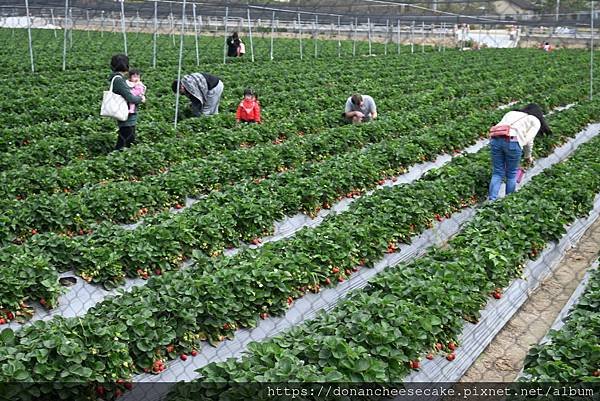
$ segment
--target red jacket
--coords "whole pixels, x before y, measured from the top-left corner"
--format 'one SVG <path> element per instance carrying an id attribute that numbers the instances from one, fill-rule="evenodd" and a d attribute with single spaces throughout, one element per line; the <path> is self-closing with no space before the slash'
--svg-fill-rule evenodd
<path id="1" fill-rule="evenodd" d="M 254 122 L 261 123 L 261 114 L 260 105 L 257 100 L 244 99 L 240 103 L 237 109 L 236 116 L 237 121 Z"/>

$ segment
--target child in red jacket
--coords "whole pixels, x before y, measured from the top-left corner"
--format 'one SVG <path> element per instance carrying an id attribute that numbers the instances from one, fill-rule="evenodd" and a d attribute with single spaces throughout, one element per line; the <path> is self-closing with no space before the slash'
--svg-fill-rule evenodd
<path id="1" fill-rule="evenodd" d="M 236 117 L 236 122 L 257 123 L 261 123 L 261 109 L 255 93 L 252 89 L 247 88 L 244 92 L 244 97 L 237 108 Z"/>

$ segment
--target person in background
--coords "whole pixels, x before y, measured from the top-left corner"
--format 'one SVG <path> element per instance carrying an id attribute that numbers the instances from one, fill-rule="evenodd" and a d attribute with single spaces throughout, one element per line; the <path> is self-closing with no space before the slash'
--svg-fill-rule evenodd
<path id="1" fill-rule="evenodd" d="M 146 86 L 141 82 L 141 72 L 136 69 L 130 69 L 128 74 L 129 78 L 126 82 L 131 89 L 131 93 L 135 96 L 140 96 L 145 95 L 146 90 Z M 129 103 L 129 113 L 136 113 L 136 104 L 132 103 Z"/>
<path id="2" fill-rule="evenodd" d="M 545 42 L 543 46 L 543 50 L 547 52 L 550 52 L 551 48 L 550 44 L 548 43 L 550 42 Z"/>
<path id="3" fill-rule="evenodd" d="M 347 99 L 343 116 L 346 122 L 356 123 L 367 122 L 377 118 L 377 110 L 375 102 L 371 96 L 367 95 L 354 94 Z"/>
<path id="4" fill-rule="evenodd" d="M 261 123 L 261 109 L 260 104 L 257 99 L 256 94 L 252 89 L 248 88 L 244 90 L 244 97 L 238 106 L 236 114 L 236 122 L 255 123 Z"/>
<path id="5" fill-rule="evenodd" d="M 218 114 L 218 109 L 224 86 L 219 77 L 206 73 L 195 73 L 186 75 L 182 78 L 180 84 L 176 79 L 172 83 L 172 90 L 176 93 L 179 89 L 179 93 L 188 97 L 191 103 L 191 111 L 193 116 L 198 117 L 202 115 L 211 115 Z"/>
<path id="6" fill-rule="evenodd" d="M 503 117 L 499 123 L 490 130 L 490 144 L 492 164 L 492 175 L 489 187 L 488 199 L 493 201 L 497 199 L 502 180 L 506 179 L 506 195 L 514 192 L 516 188 L 516 182 L 521 156 L 523 155 L 528 164 L 532 163 L 533 159 L 531 155 L 534 139 L 539 134 L 552 134 L 544 118 L 543 111 L 539 105 L 532 103 L 521 109 L 508 112 Z"/>
<path id="7" fill-rule="evenodd" d="M 137 105 L 146 101 L 145 95 L 137 96 L 133 95 L 129 87 L 126 82 L 125 75 L 129 70 L 129 57 L 123 54 L 117 54 L 112 56 L 110 66 L 112 72 L 109 79 L 111 82 L 115 76 L 113 87 L 113 92 L 121 96 L 130 104 Z M 134 143 L 136 136 L 135 130 L 137 122 L 137 113 L 130 110 L 126 121 L 118 121 L 119 134 L 115 148 L 115 150 L 120 150 L 125 147 L 129 147 Z"/>
<path id="8" fill-rule="evenodd" d="M 227 56 L 230 57 L 238 57 L 239 55 L 239 51 L 241 40 L 240 40 L 237 32 L 233 32 L 231 36 L 227 37 L 226 43 L 227 45 Z"/>

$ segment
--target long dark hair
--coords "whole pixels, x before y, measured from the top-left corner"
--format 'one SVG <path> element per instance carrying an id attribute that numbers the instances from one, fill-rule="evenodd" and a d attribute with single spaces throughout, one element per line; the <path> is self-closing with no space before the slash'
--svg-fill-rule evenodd
<path id="1" fill-rule="evenodd" d="M 544 114 L 542 109 L 539 105 L 534 103 L 530 103 L 521 109 L 517 110 L 518 111 L 531 115 L 535 117 L 540 121 L 541 125 L 539 130 L 537 134 L 550 134 L 552 133 L 544 117 Z"/>

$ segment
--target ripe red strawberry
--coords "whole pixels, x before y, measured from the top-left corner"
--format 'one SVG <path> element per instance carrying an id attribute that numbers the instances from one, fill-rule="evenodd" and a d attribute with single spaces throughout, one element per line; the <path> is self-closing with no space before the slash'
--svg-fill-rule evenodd
<path id="1" fill-rule="evenodd" d="M 13 320 L 14 318 L 15 317 L 13 313 L 9 311 L 8 313 L 7 311 L 7 319 L 9 320 Z"/>
<path id="2" fill-rule="evenodd" d="M 198 355 L 198 354 L 197 350 L 193 349 L 191 352 L 191 356 L 194 357 Z"/>
<path id="3" fill-rule="evenodd" d="M 339 272 L 339 268 L 337 267 L 333 267 L 331 271 L 333 274 L 337 274 Z"/>
<path id="4" fill-rule="evenodd" d="M 186 354 L 182 354 L 181 353 L 180 358 L 182 361 L 186 361 L 187 360 L 187 356 Z"/>
<path id="5" fill-rule="evenodd" d="M 343 278 L 345 277 L 339 276 L 338 278 L 338 282 L 344 282 L 345 279 Z"/>
<path id="6" fill-rule="evenodd" d="M 133 388 L 133 384 L 130 382 L 125 382 L 124 385 L 127 390 L 131 390 Z"/>
<path id="7" fill-rule="evenodd" d="M 600 377 L 600 369 L 598 369 L 596 370 L 591 374 L 595 377 Z"/>
<path id="8" fill-rule="evenodd" d="M 493 298 L 497 299 L 501 299 L 502 298 L 502 294 L 500 292 L 496 291 L 495 290 L 492 294 Z"/>
<path id="9" fill-rule="evenodd" d="M 434 216 L 436 220 L 441 222 L 443 219 L 439 214 L 435 214 Z"/>
<path id="10" fill-rule="evenodd" d="M 79 229 L 78 233 L 80 234 L 78 235 L 84 235 L 85 233 L 83 229 Z"/>
<path id="11" fill-rule="evenodd" d="M 352 274 L 352 270 L 350 269 L 346 269 L 345 272 L 346 275 L 349 276 Z"/>
<path id="12" fill-rule="evenodd" d="M 359 264 L 363 266 L 366 265 L 366 259 L 361 259 L 359 262 Z"/>
<path id="13" fill-rule="evenodd" d="M 226 330 L 228 330 L 232 327 L 228 324 L 230 323 L 226 323 L 223 325 L 223 329 Z"/>
<path id="14" fill-rule="evenodd" d="M 435 344 L 435 347 L 438 351 L 443 349 L 443 345 L 442 344 L 438 342 L 438 343 Z"/>
<path id="15" fill-rule="evenodd" d="M 433 360 L 434 359 L 434 355 L 432 353 L 428 353 L 430 354 L 427 354 L 426 358 L 429 360 Z"/>
<path id="16" fill-rule="evenodd" d="M 156 269 L 155 272 L 156 275 L 161 275 L 162 273 L 162 271 L 160 269 Z"/>
<path id="17" fill-rule="evenodd" d="M 262 242 L 261 241 L 259 238 L 255 238 L 251 240 L 252 244 L 257 245 L 258 245 Z"/>
<path id="18" fill-rule="evenodd" d="M 453 351 L 456 349 L 456 344 L 453 342 L 449 342 L 448 344 L 448 348 Z"/>
<path id="19" fill-rule="evenodd" d="M 38 230 L 36 229 L 32 229 L 31 232 L 32 235 L 34 235 L 38 234 Z"/>
<path id="20" fill-rule="evenodd" d="M 419 360 L 411 360 L 409 363 L 411 369 L 418 369 L 420 368 L 420 364 Z"/>
<path id="21" fill-rule="evenodd" d="M 116 383 L 118 384 L 122 384 L 124 383 L 124 379 L 121 378 L 117 380 Z"/>
<path id="22" fill-rule="evenodd" d="M 360 269 L 357 267 L 353 267 L 352 270 L 352 272 L 356 272 Z"/>
<path id="23" fill-rule="evenodd" d="M 292 297 L 288 297 L 287 300 L 287 304 L 290 305 L 293 303 L 293 299 Z"/>
<path id="24" fill-rule="evenodd" d="M 264 312 L 260 314 L 260 318 L 264 320 L 268 318 L 268 313 Z"/>
<path id="25" fill-rule="evenodd" d="M 326 279 L 325 277 L 325 283 L 326 285 L 330 285 L 331 284 L 331 280 L 328 276 Z"/>
<path id="26" fill-rule="evenodd" d="M 383 185 L 385 182 L 385 180 L 383 179 L 379 180 L 378 183 L 379 185 Z"/>
<path id="27" fill-rule="evenodd" d="M 182 205 L 178 203 L 175 205 L 176 210 L 177 209 L 181 209 L 182 207 Z"/>
<path id="28" fill-rule="evenodd" d="M 39 301 L 39 302 L 42 306 L 46 306 L 47 302 L 46 302 L 45 298 L 41 298 Z"/>
<path id="29" fill-rule="evenodd" d="M 104 397 L 105 391 L 104 387 L 100 385 L 101 386 L 96 387 L 96 394 L 102 397 L 103 395 Z"/>
<path id="30" fill-rule="evenodd" d="M 173 344 L 169 344 L 166 348 L 166 351 L 169 353 L 173 353 L 175 349 L 174 345 Z"/>
<path id="31" fill-rule="evenodd" d="M 451 353 L 447 355 L 446 358 L 449 361 L 453 361 L 455 358 L 456 357 L 454 353 Z"/>
<path id="32" fill-rule="evenodd" d="M 6 320 L 4 318 L 0 318 L 0 325 L 6 324 Z"/>

